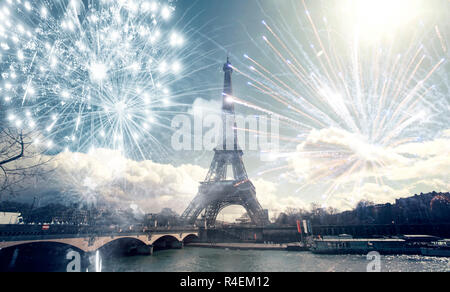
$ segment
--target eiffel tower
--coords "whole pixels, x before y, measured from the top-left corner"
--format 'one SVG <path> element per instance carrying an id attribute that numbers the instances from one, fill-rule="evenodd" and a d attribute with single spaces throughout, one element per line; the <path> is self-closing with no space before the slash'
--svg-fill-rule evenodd
<path id="1" fill-rule="evenodd" d="M 181 219 L 186 223 L 193 225 L 203 210 L 207 226 L 214 226 L 218 215 L 224 208 L 234 205 L 240 205 L 246 210 L 253 224 L 258 226 L 262 226 L 269 223 L 268 217 L 257 200 L 255 187 L 249 179 L 242 159 L 243 153 L 238 144 L 234 105 L 229 99 L 233 95 L 232 86 L 232 76 L 233 70 L 228 57 L 223 69 L 225 74 L 222 111 L 223 129 L 222 142 L 214 150 L 214 157 L 205 181 L 201 183 L 198 194 L 183 213 Z M 228 178 L 227 173 L 231 174 L 232 171 L 232 177 Z"/>

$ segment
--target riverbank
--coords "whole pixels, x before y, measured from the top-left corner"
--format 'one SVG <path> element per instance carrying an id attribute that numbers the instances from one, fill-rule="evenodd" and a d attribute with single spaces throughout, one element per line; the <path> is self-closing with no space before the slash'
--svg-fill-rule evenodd
<path id="1" fill-rule="evenodd" d="M 247 243 L 189 243 L 187 246 L 191 247 L 210 248 L 226 249 L 233 250 L 279 250 L 286 251 L 288 245 L 286 244 L 269 244 Z"/>

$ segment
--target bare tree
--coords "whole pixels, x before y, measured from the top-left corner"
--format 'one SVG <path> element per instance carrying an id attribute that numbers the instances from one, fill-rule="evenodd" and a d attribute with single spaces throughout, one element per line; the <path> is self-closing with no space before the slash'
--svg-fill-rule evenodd
<path id="1" fill-rule="evenodd" d="M 47 174 L 50 170 L 43 166 L 51 160 L 43 156 L 32 143 L 32 133 L 12 128 L 0 128 L 0 197 L 7 192 L 11 193 L 25 187 L 21 183 L 28 179 L 37 178 Z"/>

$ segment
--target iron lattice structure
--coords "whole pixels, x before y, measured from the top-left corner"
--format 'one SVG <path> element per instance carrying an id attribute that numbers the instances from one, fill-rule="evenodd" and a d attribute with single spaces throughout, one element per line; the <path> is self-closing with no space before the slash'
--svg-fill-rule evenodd
<path id="1" fill-rule="evenodd" d="M 214 150 L 214 157 L 205 181 L 201 183 L 198 194 L 183 213 L 181 218 L 188 224 L 194 224 L 203 210 L 207 226 L 214 226 L 218 215 L 224 208 L 234 205 L 239 205 L 245 208 L 254 225 L 262 226 L 269 222 L 267 213 L 263 210 L 256 197 L 256 191 L 254 186 L 249 179 L 242 159 L 243 153 L 238 144 L 234 105 L 229 99 L 233 94 L 232 87 L 232 77 L 233 70 L 228 58 L 223 68 L 225 74 L 222 111 L 223 127 L 222 142 Z"/>

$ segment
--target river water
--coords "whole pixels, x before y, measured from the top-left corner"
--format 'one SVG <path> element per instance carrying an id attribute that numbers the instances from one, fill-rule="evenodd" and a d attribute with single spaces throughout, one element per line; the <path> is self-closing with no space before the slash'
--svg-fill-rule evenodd
<path id="1" fill-rule="evenodd" d="M 158 251 L 151 256 L 143 256 L 102 259 L 102 271 L 141 272 L 258 272 L 342 272 L 346 271 L 357 272 L 365 272 L 372 261 L 367 259 L 367 256 L 351 255 L 317 255 L 307 252 L 267 251 L 235 250 L 189 247 L 183 249 Z M 450 258 L 437 258 L 418 256 L 380 256 L 378 265 L 382 272 L 402 272 L 439 271 L 450 272 Z"/>

